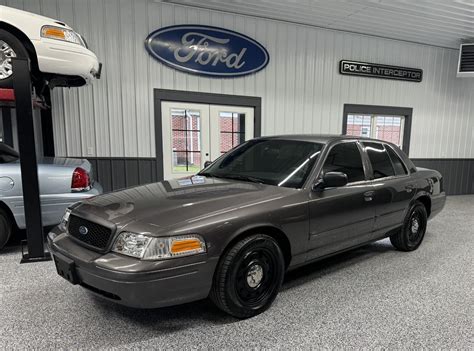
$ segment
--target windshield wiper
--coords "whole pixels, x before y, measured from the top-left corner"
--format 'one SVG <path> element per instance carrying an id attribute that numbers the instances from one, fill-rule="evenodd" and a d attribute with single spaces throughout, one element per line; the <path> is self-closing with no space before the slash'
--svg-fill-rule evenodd
<path id="1" fill-rule="evenodd" d="M 255 177 L 245 175 L 233 174 L 215 174 L 207 172 L 202 172 L 197 174 L 197 175 L 202 176 L 214 178 L 219 178 L 230 179 L 248 181 L 256 183 L 260 183 L 263 184 L 264 182 L 262 179 Z"/>
<path id="2" fill-rule="evenodd" d="M 220 177 L 228 179 L 240 180 L 253 182 L 255 183 L 259 183 L 263 184 L 264 182 L 263 180 L 259 178 L 246 175 L 232 174 L 223 174 L 225 175 L 221 175 Z"/>
<path id="3" fill-rule="evenodd" d="M 224 178 L 221 176 L 217 175 L 207 172 L 201 172 L 195 175 L 200 176 L 202 176 L 214 178 Z"/>

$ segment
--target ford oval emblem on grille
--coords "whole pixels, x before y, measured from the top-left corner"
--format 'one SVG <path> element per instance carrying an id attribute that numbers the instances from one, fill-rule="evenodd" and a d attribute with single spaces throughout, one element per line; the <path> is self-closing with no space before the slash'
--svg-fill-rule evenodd
<path id="1" fill-rule="evenodd" d="M 89 230 L 88 229 L 88 228 L 84 226 L 80 226 L 79 229 L 79 233 L 82 235 L 87 235 Z"/>

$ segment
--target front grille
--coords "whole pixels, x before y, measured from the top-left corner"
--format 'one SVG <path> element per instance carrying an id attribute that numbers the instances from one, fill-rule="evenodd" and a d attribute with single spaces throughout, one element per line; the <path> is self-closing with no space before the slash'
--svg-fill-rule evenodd
<path id="1" fill-rule="evenodd" d="M 106 248 L 112 235 L 112 230 L 109 228 L 101 225 L 76 216 L 71 215 L 69 219 L 68 230 L 69 234 L 79 240 L 89 245 L 97 248 L 102 250 Z"/>

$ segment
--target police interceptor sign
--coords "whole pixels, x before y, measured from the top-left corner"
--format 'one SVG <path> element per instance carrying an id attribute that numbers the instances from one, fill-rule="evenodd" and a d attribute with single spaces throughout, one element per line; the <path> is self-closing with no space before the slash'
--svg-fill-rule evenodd
<path id="1" fill-rule="evenodd" d="M 377 64 L 360 62 L 353 61 L 341 60 L 340 63 L 340 73 L 346 75 L 352 75 L 376 78 L 380 78 L 400 80 L 416 82 L 421 82 L 422 80 L 423 73 L 422 69 L 410 68 Z"/>

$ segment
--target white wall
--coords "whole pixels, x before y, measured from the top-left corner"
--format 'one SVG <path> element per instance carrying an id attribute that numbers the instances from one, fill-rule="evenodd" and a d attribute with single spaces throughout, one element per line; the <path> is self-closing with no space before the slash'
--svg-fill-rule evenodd
<path id="1" fill-rule="evenodd" d="M 343 104 L 349 103 L 412 107 L 413 114 L 410 156 L 414 158 L 474 158 L 474 79 L 459 79 L 455 77 L 458 51 L 328 30 L 262 19 L 141 0 L 0 0 L 1 3 L 39 13 L 65 21 L 86 37 L 90 46 L 104 63 L 103 78 L 86 89 L 53 89 L 53 117 L 56 153 L 66 156 L 133 157 L 153 157 L 155 148 L 153 110 L 153 89 L 158 88 L 256 96 L 262 97 L 262 131 L 264 135 L 287 133 L 341 133 Z M 249 35 L 263 44 L 270 52 L 270 63 L 264 70 L 251 76 L 233 79 L 219 79 L 203 78 L 179 72 L 168 68 L 151 58 L 144 48 L 144 40 L 150 32 L 160 27 L 182 23 L 205 24 L 231 29 Z M 344 76 L 338 74 L 338 64 L 340 59 L 347 59 L 422 68 L 424 72 L 423 83 L 416 83 Z"/>

